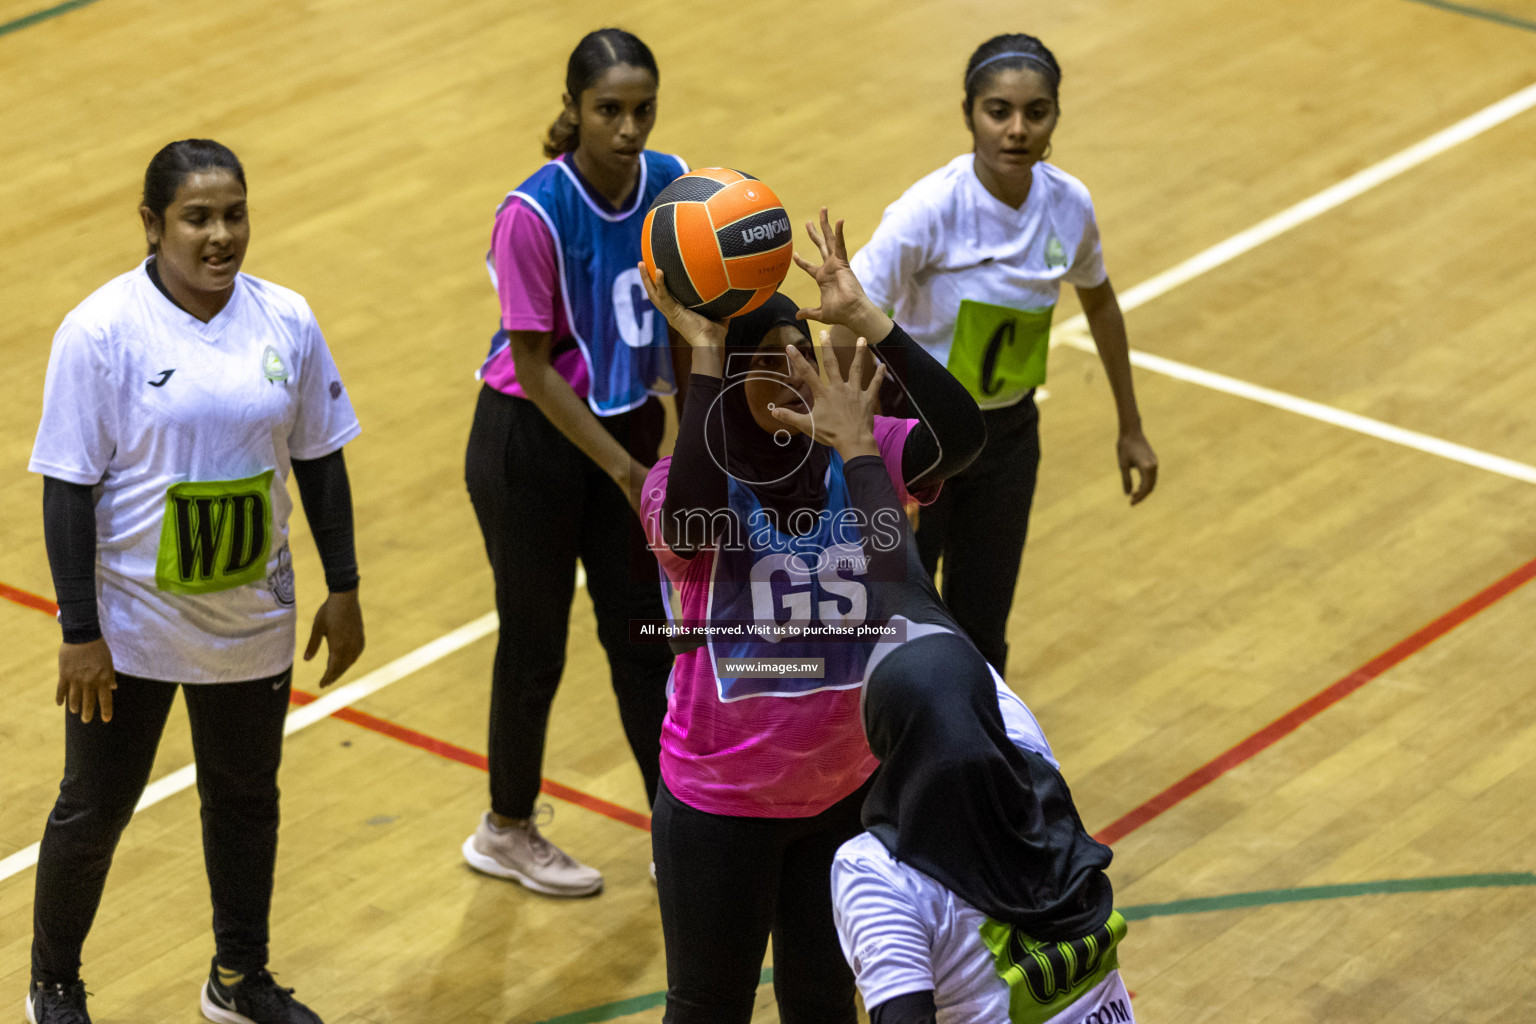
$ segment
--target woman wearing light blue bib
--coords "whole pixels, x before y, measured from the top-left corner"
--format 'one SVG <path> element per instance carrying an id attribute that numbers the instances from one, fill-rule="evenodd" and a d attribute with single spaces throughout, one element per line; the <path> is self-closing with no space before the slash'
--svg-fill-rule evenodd
<path id="1" fill-rule="evenodd" d="M 604 876 L 549 842 L 535 821 L 548 719 L 563 671 L 578 559 L 583 567 L 623 726 L 650 800 L 657 794 L 659 738 L 672 659 L 667 645 L 630 642 L 629 623 L 664 617 L 657 568 L 634 513 L 645 473 L 657 458 L 665 420 L 658 396 L 675 390 L 667 324 L 647 301 L 637 266 L 644 213 L 659 192 L 688 169 L 679 158 L 644 148 L 655 121 L 659 78 L 654 56 L 640 39 L 619 29 L 603 29 L 584 36 L 569 58 L 564 109 L 544 144 L 548 161 L 505 197 L 497 211 L 488 261 L 501 305 L 500 322 L 485 363 L 466 458 L 466 482 L 493 570 L 500 627 L 492 678 L 489 735 L 490 806 L 460 849 L 472 868 L 549 895 L 580 896 L 599 892 Z"/>

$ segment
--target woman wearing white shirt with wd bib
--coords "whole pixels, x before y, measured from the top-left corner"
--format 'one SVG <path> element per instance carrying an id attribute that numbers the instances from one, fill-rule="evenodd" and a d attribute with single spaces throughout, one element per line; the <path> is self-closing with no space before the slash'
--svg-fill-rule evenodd
<path id="1" fill-rule="evenodd" d="M 871 753 L 880 761 L 861 811 L 865 832 L 840 846 L 830 874 L 838 939 L 874 1024 L 1124 1024 L 1133 1018 L 1117 962 L 1127 923 L 1113 908 L 1109 849 L 1088 836 L 1040 726 L 949 616 L 902 530 L 895 544 L 866 545 L 871 583 L 868 606 L 874 621 L 905 622 L 904 636 L 880 644 L 867 663 L 859 710 Z M 864 471 L 849 476 L 850 507 L 871 522 L 900 521 L 900 501 L 886 475 Z"/>
<path id="2" fill-rule="evenodd" d="M 292 470 L 324 565 L 330 595 L 316 614 L 305 660 L 328 640 L 325 687 L 355 662 L 363 647 L 349 482 L 340 450 L 360 429 L 314 315 L 299 294 L 239 272 L 250 239 L 244 171 L 233 152 L 211 140 L 186 140 L 165 146 L 148 165 L 141 213 L 151 254 L 143 264 L 100 288 L 66 317 L 53 342 L 31 470 L 44 475 L 44 527 L 64 635 L 57 702 L 67 705 L 64 779 L 41 844 L 36 882 L 32 978 L 25 1014 L 32 1024 L 90 1024 L 79 974 L 81 949 L 99 904 L 113 851 L 148 780 L 159 739 L 178 686 L 185 694 L 194 744 L 217 953 L 200 996 L 203 1015 L 222 1024 L 319 1024 L 320 1019 L 267 973 L 268 924 L 278 829 L 277 776 L 294 653 L 296 615 L 287 526 L 292 506 L 284 483 Z"/>
<path id="3" fill-rule="evenodd" d="M 887 209 L 872 239 L 851 261 L 871 300 L 888 311 L 966 386 L 985 413 L 989 441 L 970 469 L 950 480 L 939 500 L 921 510 L 916 537 L 926 569 L 933 574 L 943 557 L 943 598 L 989 662 L 1003 671 L 1007 659 L 1006 626 L 1024 546 L 1039 457 L 1038 417 L 1033 390 L 1044 381 L 1050 328 L 1062 281 L 1075 286 L 1108 376 L 1119 417 L 1118 459 L 1126 493 L 1138 504 L 1155 486 L 1157 459 L 1142 432 L 1130 371 L 1124 322 L 1105 270 L 1090 195 L 1078 180 L 1044 161 L 1059 114 L 1060 69 L 1052 53 L 1033 36 L 1007 34 L 988 41 L 973 54 L 967 67 L 963 111 L 975 148 L 919 181 Z"/>
<path id="4" fill-rule="evenodd" d="M 909 642 L 874 668 L 866 685 L 863 713 L 871 748 L 882 762 L 862 815 L 867 831 L 840 847 L 831 872 L 835 915 L 841 943 L 874 1024 L 1125 1024 L 1135 1019 L 1117 964 L 1127 922 L 1115 909 L 1106 869 L 1111 854 L 1087 835 L 1046 740 L 1029 709 L 1003 685 L 965 638 L 942 632 Z"/>

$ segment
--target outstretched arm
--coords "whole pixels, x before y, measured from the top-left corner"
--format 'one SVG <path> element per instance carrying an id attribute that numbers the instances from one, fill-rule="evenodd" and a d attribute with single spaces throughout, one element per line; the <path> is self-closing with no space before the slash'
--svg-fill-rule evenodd
<path id="1" fill-rule="evenodd" d="M 722 524 L 720 517 L 728 506 L 728 482 L 724 468 L 711 455 L 706 432 L 712 429 L 718 433 L 723 425 L 715 405 L 723 387 L 723 345 L 726 327 L 685 308 L 666 290 L 664 273 L 658 270 L 653 281 L 641 263 L 641 279 L 651 303 L 667 318 L 671 331 L 689 345 L 689 398 L 683 405 L 660 517 L 662 539 L 676 555 L 691 559 L 699 550 L 712 545 Z M 723 440 L 717 436 L 714 451 L 724 451 Z"/>
<path id="2" fill-rule="evenodd" d="M 805 227 L 822 260 L 818 266 L 796 254 L 796 263 L 819 284 L 821 305 L 800 310 L 801 319 L 816 319 L 833 326 L 836 336 L 845 339 L 867 338 L 904 388 L 920 424 L 908 438 L 903 457 L 903 478 L 910 491 L 940 482 L 969 466 L 985 443 L 985 423 L 975 402 L 959 381 L 927 353 L 866 296 L 849 263 L 842 221 L 832 223 L 825 207 L 820 213 L 820 227 L 808 222 Z M 869 377 L 871 358 L 850 353 L 848 359 L 827 360 Z M 840 347 L 835 337 L 831 347 Z"/>

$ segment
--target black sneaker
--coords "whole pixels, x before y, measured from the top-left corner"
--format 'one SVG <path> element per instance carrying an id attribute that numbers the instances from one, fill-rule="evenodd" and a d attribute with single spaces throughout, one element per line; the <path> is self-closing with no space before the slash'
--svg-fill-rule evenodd
<path id="1" fill-rule="evenodd" d="M 218 1024 L 324 1024 L 320 1017 L 292 996 L 293 989 L 279 986 L 266 969 L 246 975 L 237 984 L 227 985 L 220 981 L 216 961 L 201 991 L 201 1011 L 205 1018 Z"/>
<path id="2" fill-rule="evenodd" d="M 77 981 L 70 985 L 55 984 L 48 987 L 40 984 L 33 985 L 26 1000 L 25 1013 L 28 1024 L 92 1024 L 86 1009 L 86 993 L 83 981 Z"/>

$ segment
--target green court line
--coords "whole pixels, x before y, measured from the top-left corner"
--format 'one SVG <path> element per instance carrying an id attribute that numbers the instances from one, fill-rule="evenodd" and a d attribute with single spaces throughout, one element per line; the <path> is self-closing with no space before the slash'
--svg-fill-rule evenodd
<path id="1" fill-rule="evenodd" d="M 537 1024 L 595 1024 L 638 1012 L 664 1006 L 666 993 L 661 991 L 578 1011 L 542 1021 Z M 762 969 L 759 985 L 772 983 L 773 971 L 771 967 Z"/>
<path id="2" fill-rule="evenodd" d="M 1447 0 L 1411 0 L 1418 3 L 1448 11 L 1528 31 L 1536 32 L 1536 22 L 1520 18 L 1500 12 L 1451 2 Z"/>
<path id="3" fill-rule="evenodd" d="M 1118 908 L 1128 922 L 1157 917 L 1240 909 L 1280 904 L 1367 896 L 1502 887 L 1536 887 L 1536 872 L 1517 872 L 1428 877 L 1256 891 L 1152 904 L 1144 904 Z M 664 1005 L 666 996 L 663 990 L 543 1020 L 537 1024 L 596 1024 Z M 771 983 L 773 976 L 772 968 L 764 968 L 759 985 Z"/>
<path id="4" fill-rule="evenodd" d="M 0 25 L 0 36 L 4 36 L 96 2 L 96 0 L 67 0 L 54 6 L 21 17 Z"/>
<path id="5" fill-rule="evenodd" d="M 1536 886 L 1536 873 L 1482 874 L 1401 879 L 1334 885 L 1258 891 L 1119 908 L 1128 922 L 1157 917 L 1256 907 L 1278 904 L 1365 896 L 1478 888 L 1523 886 Z"/>

